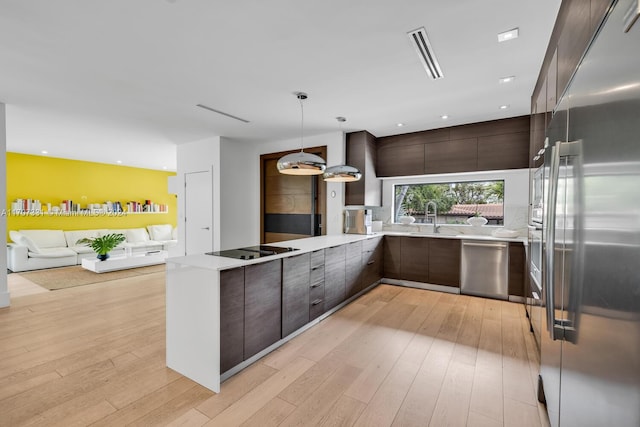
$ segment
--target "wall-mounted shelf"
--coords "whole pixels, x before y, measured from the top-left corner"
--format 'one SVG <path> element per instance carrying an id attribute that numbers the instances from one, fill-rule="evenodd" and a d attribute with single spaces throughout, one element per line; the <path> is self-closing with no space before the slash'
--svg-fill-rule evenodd
<path id="1" fill-rule="evenodd" d="M 79 211 L 71 212 L 50 212 L 28 211 L 11 211 L 11 216 L 26 217 L 38 217 L 42 216 L 49 217 L 124 217 L 130 215 L 146 215 L 169 214 L 168 210 L 164 212 L 92 212 Z"/>
<path id="2" fill-rule="evenodd" d="M 139 202 L 133 201 L 128 202 L 123 205 L 119 202 L 92 203 L 86 204 L 87 207 L 83 208 L 69 200 L 63 200 L 59 206 L 48 203 L 44 204 L 35 199 L 16 199 L 11 204 L 11 209 L 10 214 L 14 216 L 32 217 L 43 216 L 96 217 L 104 216 L 119 217 L 130 215 L 149 214 L 169 214 L 168 205 L 155 203 L 150 200 L 146 200 L 144 204 Z"/>

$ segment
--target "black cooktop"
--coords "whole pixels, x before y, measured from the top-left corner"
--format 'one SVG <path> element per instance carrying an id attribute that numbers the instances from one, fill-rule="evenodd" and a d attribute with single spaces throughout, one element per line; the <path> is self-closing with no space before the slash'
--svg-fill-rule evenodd
<path id="1" fill-rule="evenodd" d="M 219 251 L 205 253 L 208 255 L 219 256 L 238 259 L 253 259 L 265 257 L 298 250 L 300 249 L 289 247 L 282 247 L 263 245 L 255 246 Z"/>

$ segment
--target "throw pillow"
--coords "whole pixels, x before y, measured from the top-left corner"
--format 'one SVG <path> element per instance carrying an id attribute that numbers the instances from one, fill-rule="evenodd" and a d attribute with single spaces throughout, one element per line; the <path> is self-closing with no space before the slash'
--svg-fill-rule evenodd
<path id="1" fill-rule="evenodd" d="M 152 240 L 157 241 L 163 241 L 172 240 L 172 231 L 173 227 L 168 224 L 164 225 L 152 225 L 147 227 Z"/>

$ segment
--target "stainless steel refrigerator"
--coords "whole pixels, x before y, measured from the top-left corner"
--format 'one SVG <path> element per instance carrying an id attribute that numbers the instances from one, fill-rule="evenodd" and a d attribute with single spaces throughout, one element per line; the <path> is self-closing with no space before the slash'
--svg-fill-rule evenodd
<path id="1" fill-rule="evenodd" d="M 553 116 L 548 132 L 549 143 L 545 151 L 545 202 L 543 222 L 543 246 L 544 250 L 543 299 L 546 313 L 541 346 L 541 383 L 552 427 L 597 426 L 640 427 L 640 23 L 630 24 L 638 12 L 638 1 L 621 0 L 615 3 L 591 44 Z"/>

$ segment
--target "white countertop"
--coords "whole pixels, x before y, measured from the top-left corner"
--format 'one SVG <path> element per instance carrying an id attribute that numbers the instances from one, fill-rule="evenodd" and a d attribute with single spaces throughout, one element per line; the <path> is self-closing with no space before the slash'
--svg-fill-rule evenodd
<path id="1" fill-rule="evenodd" d="M 400 236 L 442 238 L 465 240 L 475 240 L 517 242 L 527 245 L 527 239 L 523 237 L 507 238 L 502 238 L 484 235 L 455 235 L 387 231 L 366 235 L 347 234 L 320 236 L 274 243 L 270 243 L 269 246 L 292 247 L 299 250 L 251 260 L 243 260 L 202 254 L 167 258 L 166 262 L 214 270 L 224 270 L 268 261 L 297 255 L 325 248 L 387 235 L 392 236 Z"/>

